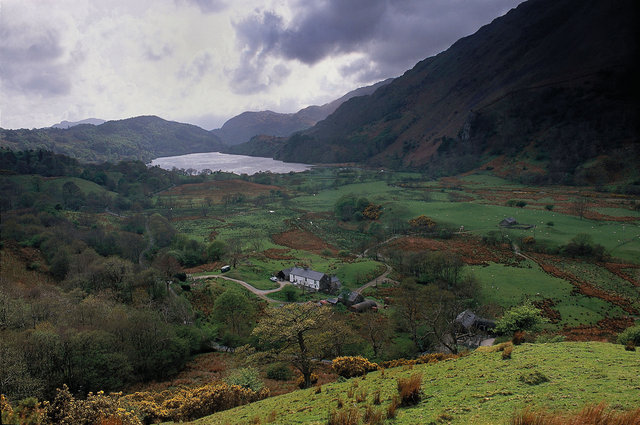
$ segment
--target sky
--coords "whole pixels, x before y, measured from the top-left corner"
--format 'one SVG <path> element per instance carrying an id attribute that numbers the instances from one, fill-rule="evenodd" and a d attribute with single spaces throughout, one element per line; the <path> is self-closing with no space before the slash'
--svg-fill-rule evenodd
<path id="1" fill-rule="evenodd" d="M 142 115 L 156 115 L 168 120 L 191 123 L 207 129 L 219 128 L 226 120 L 244 111 L 268 110 L 290 113 L 310 105 L 323 105 L 356 88 L 401 75 L 421 60 L 445 50 L 459 38 L 471 34 L 517 5 L 520 0 L 110 0 L 0 0 L 0 127 L 7 129 L 48 127 L 63 120 L 76 121 L 88 118 L 121 119 Z"/>

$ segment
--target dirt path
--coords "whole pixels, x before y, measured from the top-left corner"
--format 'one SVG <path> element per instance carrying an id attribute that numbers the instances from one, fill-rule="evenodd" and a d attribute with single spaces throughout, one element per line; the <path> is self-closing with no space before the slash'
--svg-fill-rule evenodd
<path id="1" fill-rule="evenodd" d="M 358 288 L 353 291 L 361 294 L 365 289 L 370 287 L 376 285 L 385 279 L 392 282 L 396 283 L 398 283 L 390 279 L 387 279 L 388 274 L 393 270 L 388 264 L 385 264 L 386 269 L 384 273 L 370 281 Z"/>
<path id="2" fill-rule="evenodd" d="M 235 282 L 241 285 L 254 294 L 260 298 L 268 302 L 279 303 L 283 303 L 283 301 L 275 300 L 268 297 L 265 295 L 275 292 L 279 291 L 286 285 L 290 283 L 286 281 L 279 281 L 279 287 L 274 289 L 266 290 L 261 290 L 256 288 L 250 284 L 244 281 L 219 274 L 210 274 L 212 275 L 193 276 L 189 276 L 192 280 L 197 280 L 213 278 L 219 278 Z"/>

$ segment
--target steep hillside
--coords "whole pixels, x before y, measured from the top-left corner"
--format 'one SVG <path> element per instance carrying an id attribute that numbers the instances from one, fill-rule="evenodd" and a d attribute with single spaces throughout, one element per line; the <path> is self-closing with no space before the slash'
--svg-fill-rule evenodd
<path id="1" fill-rule="evenodd" d="M 209 416 L 193 422 L 200 425 L 209 424 L 285 423 L 325 424 L 330 411 L 336 410 L 340 399 L 346 411 L 352 407 L 360 418 L 364 417 L 367 408 L 382 412 L 384 417 L 393 396 L 397 394 L 397 379 L 422 374 L 422 400 L 414 407 L 398 407 L 396 419 L 383 422 L 397 424 L 427 424 L 434 423 L 465 424 L 505 424 L 516 410 L 544 407 L 556 411 L 574 411 L 588 404 L 595 404 L 605 401 L 613 408 L 621 410 L 637 408 L 637 385 L 632 378 L 640 372 L 640 357 L 638 353 L 625 351 L 623 346 L 592 342 L 582 343 L 527 344 L 514 347 L 511 358 L 504 360 L 500 352 L 475 352 L 464 358 L 411 367 L 399 367 L 370 373 L 363 378 L 353 378 L 343 382 L 324 385 L 319 390 L 312 388 L 270 398 Z M 374 403 L 376 391 L 380 392 L 380 405 Z"/>
<path id="2" fill-rule="evenodd" d="M 88 124 L 79 125 L 66 129 L 46 128 L 34 130 L 8 130 L 0 129 L 0 146 L 15 150 L 44 149 L 70 156 L 83 161 L 117 161 L 125 159 L 137 159 L 147 161 L 155 157 L 176 155 L 199 152 L 219 151 L 223 144 L 216 136 L 205 130 L 193 125 L 167 121 L 155 116 L 141 116 L 117 121 L 109 121 L 97 126 Z"/>
<path id="3" fill-rule="evenodd" d="M 634 31 L 635 7 L 633 0 L 584 2 L 579 0 L 529 0 L 467 38 L 461 39 L 445 52 L 424 60 L 388 85 L 369 96 L 354 98 L 344 103 L 336 112 L 307 131 L 292 136 L 277 155 L 277 159 L 318 163 L 329 162 L 360 161 L 389 166 L 408 166 L 448 173 L 463 171 L 479 165 L 478 159 L 499 155 L 542 163 L 550 169 L 555 181 L 575 172 L 577 167 L 600 155 L 608 155 L 614 163 L 638 153 L 638 86 L 632 66 L 638 48 Z"/>
<path id="4" fill-rule="evenodd" d="M 234 145 L 247 142 L 254 136 L 258 135 L 277 136 L 281 137 L 288 136 L 297 131 L 309 128 L 318 122 L 324 119 L 346 101 L 354 97 L 367 95 L 372 93 L 378 88 L 390 83 L 393 79 L 388 79 L 370 86 L 358 88 L 331 102 L 320 106 L 313 105 L 291 114 L 276 113 L 271 111 L 245 112 L 230 119 L 219 129 L 212 130 L 213 134 L 217 135 L 225 144 Z"/>

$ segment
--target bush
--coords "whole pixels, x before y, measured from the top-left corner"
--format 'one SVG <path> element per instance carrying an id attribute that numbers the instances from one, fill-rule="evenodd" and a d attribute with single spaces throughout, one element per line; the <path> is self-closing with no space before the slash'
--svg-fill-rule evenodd
<path id="1" fill-rule="evenodd" d="M 304 377 L 303 375 L 300 375 L 296 381 L 296 385 L 300 388 L 303 389 L 305 388 L 305 384 Z M 313 373 L 312 373 L 310 377 L 311 384 L 313 385 L 317 383 L 319 378 L 317 374 Z"/>
<path id="2" fill-rule="evenodd" d="M 359 424 L 360 420 L 360 413 L 357 407 L 350 407 L 352 408 L 341 410 L 331 410 L 327 421 L 328 425 L 355 425 Z"/>
<path id="3" fill-rule="evenodd" d="M 378 369 L 378 365 L 361 356 L 350 357 L 350 356 L 336 357 L 331 364 L 335 372 L 340 376 L 347 378 L 364 375 L 370 371 L 374 371 Z"/>
<path id="4" fill-rule="evenodd" d="M 625 345 L 632 341 L 634 347 L 640 345 L 640 325 L 636 325 L 628 328 L 618 335 L 617 342 L 623 345 Z"/>
<path id="5" fill-rule="evenodd" d="M 422 381 L 422 374 L 415 374 L 408 378 L 402 378 L 398 379 L 397 383 L 397 387 L 400 398 L 400 402 L 402 406 L 406 406 L 415 405 L 419 403 L 421 399 L 422 395 L 421 387 Z"/>
<path id="6" fill-rule="evenodd" d="M 505 346 L 502 352 L 501 356 L 503 360 L 511 359 L 511 357 L 513 349 L 513 345 L 508 345 L 506 346 Z"/>
<path id="7" fill-rule="evenodd" d="M 505 335 L 512 334 L 518 331 L 536 331 L 542 324 L 549 321 L 541 315 L 541 311 L 535 307 L 530 302 L 521 306 L 514 307 L 508 310 L 496 323 L 495 331 L 496 333 Z"/>
<path id="8" fill-rule="evenodd" d="M 518 331 L 514 333 L 512 340 L 513 345 L 519 345 L 525 342 L 525 337 L 526 335 L 524 331 Z"/>
<path id="9" fill-rule="evenodd" d="M 292 380 L 293 374 L 291 370 L 286 364 L 282 363 L 276 363 L 272 364 L 267 368 L 266 373 L 267 378 L 281 381 Z"/>
<path id="10" fill-rule="evenodd" d="M 550 381 L 545 375 L 538 371 L 533 372 L 528 374 L 524 374 L 519 377 L 519 380 L 524 383 L 532 386 L 541 384 Z"/>
<path id="11" fill-rule="evenodd" d="M 259 392 L 264 386 L 264 384 L 260 378 L 257 370 L 251 367 L 235 369 L 224 381 L 230 386 L 234 385 L 249 389 L 255 392 Z"/>
<path id="12" fill-rule="evenodd" d="M 545 209 L 549 211 L 552 211 L 554 209 L 554 205 L 552 204 L 547 204 L 546 206 L 545 204 Z"/>

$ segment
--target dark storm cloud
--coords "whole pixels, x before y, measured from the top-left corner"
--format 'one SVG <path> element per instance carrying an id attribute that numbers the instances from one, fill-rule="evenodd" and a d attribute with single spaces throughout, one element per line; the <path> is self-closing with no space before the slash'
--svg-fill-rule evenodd
<path id="1" fill-rule="evenodd" d="M 72 67 L 74 62 L 82 60 L 82 55 L 71 55 L 71 59 L 64 60 L 66 53 L 62 46 L 59 33 L 54 30 L 43 28 L 29 28 L 22 26 L 11 26 L 4 20 L 0 34 L 0 77 L 6 90 L 36 94 L 44 96 L 54 96 L 67 94 L 71 89 Z"/>
<path id="2" fill-rule="evenodd" d="M 462 36 L 468 35 L 518 4 L 520 0 L 333 0 L 310 3 L 302 0 L 295 6 L 293 19 L 286 26 L 283 18 L 270 11 L 260 11 L 234 25 L 244 49 L 243 64 L 252 63 L 257 66 L 270 56 L 299 61 L 311 65 L 335 54 L 359 52 L 369 58 L 342 68 L 343 75 L 354 74 L 362 81 L 396 75 L 409 68 L 420 60 L 444 50 Z"/>

